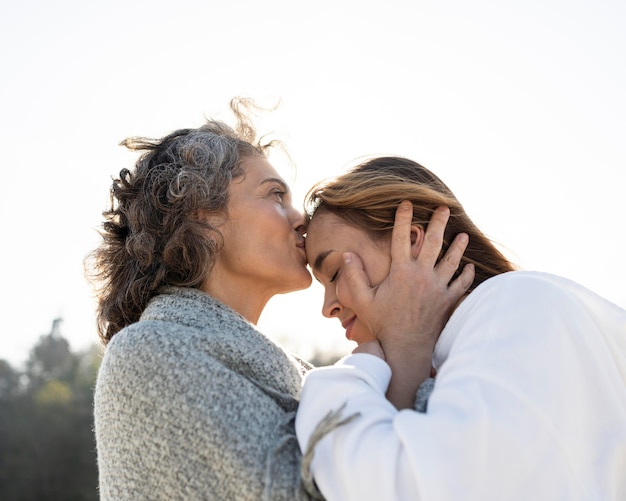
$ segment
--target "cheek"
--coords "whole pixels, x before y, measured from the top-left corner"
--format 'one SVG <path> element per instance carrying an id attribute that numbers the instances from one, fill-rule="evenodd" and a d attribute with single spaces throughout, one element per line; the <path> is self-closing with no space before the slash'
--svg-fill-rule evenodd
<path id="1" fill-rule="evenodd" d="M 379 286 L 387 277 L 390 270 L 391 261 L 389 256 L 377 254 L 373 256 L 368 260 L 369 266 L 365 266 L 365 271 L 372 286 Z"/>
<path id="2" fill-rule="evenodd" d="M 278 234 L 283 235 L 279 238 L 286 239 L 293 231 L 292 223 L 289 218 L 288 212 L 283 208 L 275 205 L 272 210 L 268 214 L 268 216 L 272 222 L 272 229 L 273 231 L 269 234 Z M 258 217 L 256 221 L 260 221 L 260 217 Z"/>
<path id="3" fill-rule="evenodd" d="M 362 322 L 357 318 L 353 328 L 352 339 L 359 345 L 368 342 L 374 341 L 377 339 Z"/>

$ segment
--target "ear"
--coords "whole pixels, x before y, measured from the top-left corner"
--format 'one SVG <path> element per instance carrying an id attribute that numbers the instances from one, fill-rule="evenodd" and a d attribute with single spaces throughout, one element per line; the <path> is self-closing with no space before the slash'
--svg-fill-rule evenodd
<path id="1" fill-rule="evenodd" d="M 423 228 L 419 226 L 413 225 L 411 227 L 411 236 L 410 234 L 411 242 L 411 254 L 414 259 L 416 259 L 420 252 L 424 241 L 425 233 Z"/>

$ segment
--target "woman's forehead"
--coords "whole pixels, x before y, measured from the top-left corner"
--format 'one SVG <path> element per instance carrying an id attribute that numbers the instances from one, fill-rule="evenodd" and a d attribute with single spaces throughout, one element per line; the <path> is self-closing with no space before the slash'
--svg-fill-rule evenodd
<path id="1" fill-rule="evenodd" d="M 345 220 L 333 213 L 324 210 L 314 214 L 308 224 L 308 231 L 314 230 L 315 233 L 320 232 L 324 232 L 332 230 L 339 230 L 343 227 L 348 226 Z"/>
<path id="2" fill-rule="evenodd" d="M 259 156 L 253 156 L 249 157 L 244 157 L 240 162 L 240 166 L 243 172 L 234 182 L 248 185 L 251 187 L 256 187 L 266 182 L 271 181 L 281 184 L 286 191 L 289 191 L 289 187 L 283 178 L 279 175 L 277 171 L 265 157 Z"/>

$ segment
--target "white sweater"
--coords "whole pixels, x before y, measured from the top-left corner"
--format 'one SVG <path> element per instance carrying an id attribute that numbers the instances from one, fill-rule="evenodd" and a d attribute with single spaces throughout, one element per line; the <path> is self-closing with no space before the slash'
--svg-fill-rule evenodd
<path id="1" fill-rule="evenodd" d="M 512 272 L 492 278 L 477 288 L 454 313 L 437 342 L 433 360 L 439 374 L 425 414 L 409 410 L 397 411 L 384 397 L 391 373 L 389 366 L 376 356 L 361 354 L 348 356 L 331 367 L 315 369 L 306 376 L 295 428 L 303 451 L 323 416 L 344 406 L 343 418 L 359 413 L 359 417 L 333 429 L 315 447 L 311 469 L 319 488 L 328 500 L 422 500 L 445 501 L 564 500 L 626 501 L 626 312 L 579 285 L 557 276 L 530 272 Z"/>

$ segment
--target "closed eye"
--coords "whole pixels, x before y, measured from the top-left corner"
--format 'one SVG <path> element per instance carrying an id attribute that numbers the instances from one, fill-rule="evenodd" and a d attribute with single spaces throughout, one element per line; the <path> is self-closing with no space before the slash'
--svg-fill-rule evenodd
<path id="1" fill-rule="evenodd" d="M 339 273 L 339 271 L 337 271 L 337 273 L 336 271 L 332 277 L 331 277 L 330 281 L 331 283 L 335 281 Z"/>

